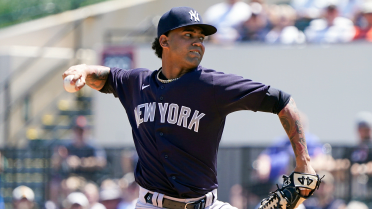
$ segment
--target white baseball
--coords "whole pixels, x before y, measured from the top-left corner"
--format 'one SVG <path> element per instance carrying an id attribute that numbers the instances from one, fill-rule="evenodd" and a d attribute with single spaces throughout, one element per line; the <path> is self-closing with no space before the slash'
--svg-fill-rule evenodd
<path id="1" fill-rule="evenodd" d="M 74 75 L 70 75 L 66 77 L 65 76 L 64 83 L 64 88 L 67 92 L 72 93 L 76 92 L 77 90 L 75 89 L 76 85 L 80 84 L 81 80 L 79 78 L 76 82 L 75 85 L 72 85 L 71 82 L 74 77 Z"/>

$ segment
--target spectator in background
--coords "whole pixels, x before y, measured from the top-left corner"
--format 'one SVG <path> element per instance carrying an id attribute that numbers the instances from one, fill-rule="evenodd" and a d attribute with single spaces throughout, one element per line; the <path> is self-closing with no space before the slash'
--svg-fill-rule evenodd
<path id="1" fill-rule="evenodd" d="M 88 141 L 87 134 L 87 124 L 85 116 L 79 116 L 76 120 L 76 124 L 74 125 L 72 142 L 64 146 L 60 146 L 54 154 L 53 157 L 53 166 L 55 170 L 55 173 L 62 174 L 61 178 L 66 178 L 71 175 L 76 175 L 81 176 L 88 180 L 96 182 L 96 176 L 106 165 L 106 154 L 104 150 L 99 148 Z"/>
<path id="2" fill-rule="evenodd" d="M 331 3 L 337 3 L 337 0 L 292 0 L 290 4 L 296 11 L 299 19 L 300 18 L 313 19 L 320 18 L 321 16 L 322 10 Z"/>
<path id="3" fill-rule="evenodd" d="M 60 206 L 61 203 L 65 203 L 62 201 L 66 200 L 67 196 L 72 193 L 78 191 L 83 191 L 84 187 L 86 184 L 87 183 L 85 178 L 77 176 L 70 176 L 69 178 L 62 180 L 62 181 L 58 187 L 54 188 L 56 190 L 57 196 L 52 199 L 53 198 L 49 199 L 56 204 L 58 206 Z"/>
<path id="4" fill-rule="evenodd" d="M 356 128 L 359 142 L 357 146 L 351 149 L 351 152 L 347 154 L 346 158 L 350 159 L 351 163 L 351 167 L 350 170 L 353 178 L 351 187 L 353 191 L 353 195 L 357 197 L 359 196 L 364 197 L 370 196 L 370 188 L 372 188 L 372 182 L 370 177 L 372 174 L 372 139 L 371 135 L 372 121 L 372 113 L 367 111 L 362 111 L 357 114 L 356 119 Z"/>
<path id="5" fill-rule="evenodd" d="M 99 192 L 98 188 L 96 184 L 89 182 L 91 183 L 87 183 L 84 187 L 84 191 L 83 191 L 88 200 L 89 204 L 89 205 L 88 209 L 106 209 L 106 208 L 103 204 L 99 203 Z"/>
<path id="6" fill-rule="evenodd" d="M 361 10 L 363 17 L 363 22 L 364 24 L 358 27 L 356 27 L 356 31 L 355 35 L 354 40 L 366 40 L 370 42 L 372 42 L 372 0 L 366 1 L 366 2 L 362 5 Z"/>
<path id="7" fill-rule="evenodd" d="M 13 198 L 13 208 L 16 209 L 32 209 L 34 206 L 35 195 L 32 189 L 26 186 L 20 185 L 22 186 L 19 186 L 14 189 L 12 194 Z"/>
<path id="8" fill-rule="evenodd" d="M 331 173 L 324 171 L 319 171 L 318 174 L 321 177 L 325 176 L 324 177 L 317 192 L 315 192 L 314 196 L 305 201 L 304 204 L 306 207 L 306 209 L 345 209 L 346 205 L 344 201 L 340 199 L 336 199 L 334 196 L 335 189 L 334 182 L 335 181 L 333 176 Z"/>
<path id="9" fill-rule="evenodd" d="M 70 194 L 69 194 L 64 202 L 64 207 L 67 209 L 88 209 L 89 203 L 87 198 L 83 193 L 79 192 L 74 192 Z"/>
<path id="10" fill-rule="evenodd" d="M 337 0 L 338 2 L 337 4 L 340 12 L 340 16 L 347 18 L 351 20 L 355 23 L 357 20 L 358 14 L 364 1 L 367 1 L 365 0 Z"/>
<path id="11" fill-rule="evenodd" d="M 251 1 L 250 6 L 252 14 L 251 17 L 242 24 L 239 30 L 239 34 L 240 36 L 239 41 L 258 42 L 264 42 L 266 34 L 270 31 L 271 25 L 269 21 L 268 14 L 268 10 L 266 5 L 261 1 Z"/>
<path id="12" fill-rule="evenodd" d="M 358 135 L 359 141 L 359 145 L 362 146 L 371 147 L 372 145 L 372 137 L 371 133 L 372 125 L 372 113 L 368 111 L 362 111 L 357 114 L 356 121 Z"/>
<path id="13" fill-rule="evenodd" d="M 100 192 L 100 200 L 103 205 L 108 209 L 117 209 L 118 206 L 121 201 L 122 195 L 119 185 L 118 181 L 111 179 L 106 179 L 101 183 Z"/>
<path id="14" fill-rule="evenodd" d="M 86 179 L 82 177 L 76 176 L 71 176 L 66 179 L 61 180 L 63 181 L 52 180 L 50 187 L 48 196 L 50 199 L 44 203 L 46 209 L 51 209 L 60 208 L 61 205 L 68 195 L 76 191 L 83 191 L 83 189 L 86 184 Z"/>
<path id="15" fill-rule="evenodd" d="M 340 14 L 340 16 L 353 20 L 359 11 L 360 7 L 364 0 L 292 0 L 291 5 L 296 9 L 298 16 L 299 19 L 304 19 L 311 20 L 321 18 L 322 14 L 322 12 L 325 8 L 331 4 L 336 5 L 338 6 Z"/>
<path id="16" fill-rule="evenodd" d="M 265 38 L 265 42 L 272 44 L 276 43 L 287 44 L 300 44 L 305 43 L 305 36 L 302 31 L 299 31 L 294 25 L 295 20 L 296 16 L 295 10 L 291 6 L 287 5 L 272 5 L 270 9 L 270 20 L 273 25 L 272 30 L 267 34 Z"/>
<path id="17" fill-rule="evenodd" d="M 133 173 L 131 172 L 126 174 L 119 181 L 119 185 L 121 189 L 122 193 L 122 199 L 117 208 L 120 209 L 135 209 L 135 208 L 139 194 L 139 185 L 135 182 L 135 178 Z"/>
<path id="18" fill-rule="evenodd" d="M 312 20 L 320 18 L 323 10 L 331 1 L 335 4 L 337 0 L 291 0 L 291 1 L 290 5 L 296 10 L 297 16 L 296 27 L 300 29 L 302 31 L 307 27 Z"/>
<path id="19" fill-rule="evenodd" d="M 227 0 L 224 2 L 213 5 L 209 8 L 207 10 L 204 16 L 205 18 L 205 22 L 214 25 L 217 29 L 217 33 L 210 37 L 213 42 L 220 43 L 230 43 L 236 41 L 239 37 L 238 28 L 242 23 L 250 18 L 251 14 L 251 10 L 248 4 L 245 3 L 238 0 Z"/>
<path id="20" fill-rule="evenodd" d="M 362 111 L 357 114 L 356 121 L 356 126 L 358 138 L 358 143 L 357 147 L 353 150 L 349 158 L 352 163 L 365 163 L 371 160 L 372 160 L 372 156 L 369 152 L 370 148 L 372 148 L 372 139 L 371 135 L 372 121 L 372 112 Z"/>
<path id="21" fill-rule="evenodd" d="M 61 193 L 61 185 L 67 187 L 65 182 L 70 182 L 79 176 L 85 180 L 96 182 L 99 177 L 99 173 L 106 165 L 106 154 L 104 150 L 99 148 L 91 143 L 88 142 L 87 133 L 87 119 L 83 116 L 78 116 L 74 122 L 72 142 L 64 146 L 62 145 L 54 148 L 54 152 L 52 158 L 52 169 L 50 185 L 50 200 L 56 204 L 60 203 Z M 69 180 L 68 180 L 71 176 L 75 176 Z M 67 197 L 65 196 L 61 198 Z"/>
<path id="22" fill-rule="evenodd" d="M 325 8 L 324 13 L 324 18 L 311 21 L 309 27 L 306 28 L 305 33 L 308 42 L 315 43 L 337 43 L 350 42 L 353 38 L 355 34 L 355 31 L 353 23 L 350 19 L 345 18 L 339 16 L 339 10 L 335 4 L 331 4 Z"/>

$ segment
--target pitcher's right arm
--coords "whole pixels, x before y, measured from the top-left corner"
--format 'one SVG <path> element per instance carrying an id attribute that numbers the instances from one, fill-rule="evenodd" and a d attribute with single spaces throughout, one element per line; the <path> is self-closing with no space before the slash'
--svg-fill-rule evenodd
<path id="1" fill-rule="evenodd" d="M 75 85 L 76 82 L 79 78 L 81 82 L 76 86 L 76 90 L 79 90 L 86 84 L 93 89 L 97 90 L 101 90 L 105 84 L 108 78 L 108 76 L 110 72 L 110 68 L 108 67 L 95 65 L 91 65 L 81 64 L 82 65 L 78 65 L 72 66 L 67 70 L 63 73 L 62 77 L 63 79 L 69 75 L 74 75 L 74 77 L 71 83 L 71 84 Z"/>

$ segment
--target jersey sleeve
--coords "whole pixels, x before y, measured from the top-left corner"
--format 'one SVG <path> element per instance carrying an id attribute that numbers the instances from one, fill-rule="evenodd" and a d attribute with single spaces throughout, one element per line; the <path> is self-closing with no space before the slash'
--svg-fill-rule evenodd
<path id="1" fill-rule="evenodd" d="M 115 96 L 113 97 L 118 97 L 118 96 L 120 89 L 121 88 L 125 85 L 125 81 L 129 79 L 129 76 L 131 72 L 131 70 L 125 70 L 118 68 L 110 68 L 110 72 L 107 80 L 103 88 L 100 90 L 99 91 L 103 93 L 112 94 Z"/>
<path id="2" fill-rule="evenodd" d="M 217 72 L 213 74 L 213 85 L 216 103 L 218 110 L 221 115 L 226 115 L 233 112 L 241 110 L 246 110 L 257 111 L 259 108 L 269 88 L 270 87 L 261 83 L 252 81 L 253 80 L 243 78 L 243 77 L 231 74 L 225 74 L 221 72 Z"/>

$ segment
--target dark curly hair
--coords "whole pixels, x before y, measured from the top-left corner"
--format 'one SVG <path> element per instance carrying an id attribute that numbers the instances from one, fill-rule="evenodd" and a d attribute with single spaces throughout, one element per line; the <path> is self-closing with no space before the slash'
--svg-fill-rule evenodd
<path id="1" fill-rule="evenodd" d="M 161 59 L 162 59 L 162 54 L 163 50 L 162 46 L 161 46 L 158 38 L 156 37 L 153 42 L 152 44 L 152 48 L 155 52 L 155 53 L 157 56 L 158 57 Z M 169 32 L 167 32 L 163 35 L 168 36 Z"/>

